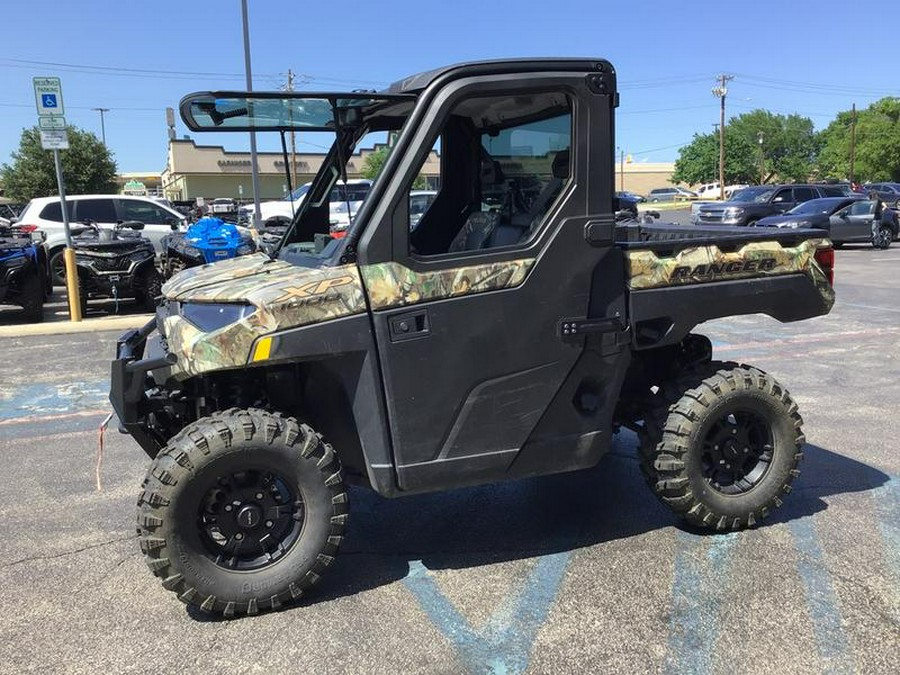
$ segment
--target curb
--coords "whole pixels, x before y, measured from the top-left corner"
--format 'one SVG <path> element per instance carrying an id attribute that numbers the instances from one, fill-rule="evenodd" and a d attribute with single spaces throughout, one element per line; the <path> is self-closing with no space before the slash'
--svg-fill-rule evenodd
<path id="1" fill-rule="evenodd" d="M 61 321 L 54 321 L 42 323 L 13 325 L 0 326 L 0 337 L 19 337 L 49 335 L 87 333 L 115 330 L 124 330 L 141 327 L 149 321 L 153 316 L 152 314 L 134 314 L 125 316 L 102 317 L 82 320 L 81 322 Z"/>

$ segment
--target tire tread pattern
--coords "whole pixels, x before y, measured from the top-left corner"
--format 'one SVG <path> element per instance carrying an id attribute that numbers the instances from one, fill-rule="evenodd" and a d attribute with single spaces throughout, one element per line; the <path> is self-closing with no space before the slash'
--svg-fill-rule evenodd
<path id="1" fill-rule="evenodd" d="M 661 387 L 655 395 L 655 403 L 646 416 L 644 427 L 639 433 L 639 453 L 642 472 L 650 488 L 661 501 L 694 526 L 724 531 L 754 527 L 783 503 L 779 495 L 791 492 L 791 483 L 799 474 L 798 466 L 804 455 L 800 450 L 805 442 L 798 407 L 786 389 L 773 378 L 757 368 L 732 362 L 711 361 L 691 369 Z M 685 457 L 688 452 L 689 436 L 706 411 L 722 396 L 740 390 L 757 390 L 776 402 L 793 424 L 795 445 L 791 468 L 784 482 L 772 497 L 759 507 L 748 512 L 746 518 L 730 517 L 714 512 L 694 494 L 687 472 Z"/>
<path id="2" fill-rule="evenodd" d="M 137 505 L 139 545 L 150 571 L 161 580 L 163 587 L 175 593 L 182 602 L 195 606 L 206 612 L 232 616 L 244 614 L 253 615 L 265 610 L 276 609 L 303 596 L 304 591 L 313 586 L 332 563 L 342 541 L 347 517 L 348 503 L 340 460 L 329 445 L 310 427 L 290 417 L 260 409 L 241 409 L 234 408 L 214 413 L 186 427 L 173 437 L 155 459 L 148 472 Z M 252 599 L 244 603 L 220 599 L 212 595 L 201 597 L 174 566 L 165 540 L 155 534 L 163 525 L 168 514 L 166 508 L 171 502 L 171 492 L 179 482 L 190 477 L 202 457 L 231 448 L 233 442 L 281 443 L 296 450 L 305 458 L 314 458 L 322 480 L 332 494 L 332 510 L 327 540 L 312 566 L 302 579 L 295 579 L 280 593 Z"/>

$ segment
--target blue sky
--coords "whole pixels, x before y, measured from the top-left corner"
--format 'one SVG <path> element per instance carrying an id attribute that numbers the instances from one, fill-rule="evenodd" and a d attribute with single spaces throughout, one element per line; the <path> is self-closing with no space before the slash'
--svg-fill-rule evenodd
<path id="1" fill-rule="evenodd" d="M 886 95 L 900 95 L 900 50 L 891 47 L 891 28 L 886 25 L 882 36 L 870 17 L 834 0 L 738 3 L 618 1 L 491 2 L 466 0 L 447 2 L 380 0 L 376 2 L 311 3 L 300 0 L 249 0 L 254 89 L 278 90 L 289 68 L 298 74 L 297 88 L 322 91 L 381 87 L 412 73 L 459 61 L 520 56 L 602 56 L 618 69 L 621 96 L 616 143 L 637 161 L 671 161 L 696 132 L 707 133 L 718 120 L 718 102 L 710 92 L 720 71 L 736 75 L 729 87 L 729 115 L 757 108 L 807 115 L 820 129 L 854 102 L 861 108 Z M 8 162 L 23 128 L 36 124 L 31 77 L 51 75 L 61 76 L 68 122 L 101 135 L 98 107 L 106 107 L 106 136 L 121 171 L 160 171 L 165 166 L 166 140 L 165 109 L 191 90 L 244 88 L 240 0 L 158 0 L 148 3 L 84 0 L 39 6 L 24 2 L 6 2 L 0 65 L 0 162 Z M 222 144 L 235 151 L 248 148 L 245 134 L 198 134 L 197 143 Z M 277 150 L 277 136 L 260 140 L 260 150 Z M 187 132 L 178 119 L 179 138 Z"/>

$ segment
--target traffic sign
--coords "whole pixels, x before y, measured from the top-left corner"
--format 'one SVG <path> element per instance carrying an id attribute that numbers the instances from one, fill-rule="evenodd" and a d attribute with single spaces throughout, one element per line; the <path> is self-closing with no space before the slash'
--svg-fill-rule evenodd
<path id="1" fill-rule="evenodd" d="M 39 118 L 39 127 L 42 129 L 66 129 L 66 121 L 64 117 L 58 116 L 43 116 Z"/>
<path id="2" fill-rule="evenodd" d="M 46 150 L 50 150 L 69 149 L 69 144 L 67 131 L 64 127 L 63 129 L 41 129 L 40 132 L 42 148 Z"/>
<path id="3" fill-rule="evenodd" d="M 60 78 L 56 77 L 34 77 L 33 81 L 37 112 L 39 116 L 64 116 L 64 109 Z"/>

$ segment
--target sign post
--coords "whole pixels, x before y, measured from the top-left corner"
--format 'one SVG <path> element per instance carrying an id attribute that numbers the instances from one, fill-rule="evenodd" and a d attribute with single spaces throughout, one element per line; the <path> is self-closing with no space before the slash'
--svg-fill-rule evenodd
<path id="1" fill-rule="evenodd" d="M 64 179 L 58 150 L 69 148 L 64 111 L 64 107 L 60 77 L 34 77 L 33 81 L 42 147 L 53 151 L 66 244 L 64 255 L 66 274 L 67 295 L 71 321 L 82 321 L 80 296 L 77 278 L 76 262 L 72 239 L 67 206 Z"/>

